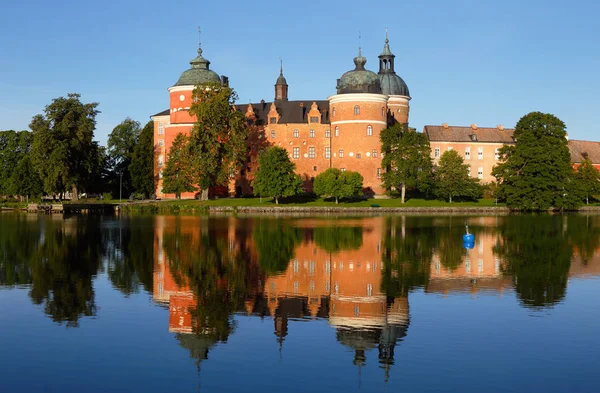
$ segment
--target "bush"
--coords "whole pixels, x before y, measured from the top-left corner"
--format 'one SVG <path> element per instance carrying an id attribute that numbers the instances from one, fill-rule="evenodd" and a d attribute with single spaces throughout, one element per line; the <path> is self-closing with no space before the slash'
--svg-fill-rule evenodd
<path id="1" fill-rule="evenodd" d="M 104 201 L 110 201 L 114 198 L 112 198 L 112 194 L 108 192 L 104 192 L 102 196 Z"/>

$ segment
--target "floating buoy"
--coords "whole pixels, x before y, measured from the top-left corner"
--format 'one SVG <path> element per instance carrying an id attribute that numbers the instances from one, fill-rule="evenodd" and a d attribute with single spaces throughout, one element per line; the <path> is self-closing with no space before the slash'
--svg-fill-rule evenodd
<path id="1" fill-rule="evenodd" d="M 475 248 L 474 247 L 474 235 L 470 233 L 469 234 L 468 223 L 465 222 L 465 226 L 466 232 L 463 236 L 463 247 L 469 249 Z"/>

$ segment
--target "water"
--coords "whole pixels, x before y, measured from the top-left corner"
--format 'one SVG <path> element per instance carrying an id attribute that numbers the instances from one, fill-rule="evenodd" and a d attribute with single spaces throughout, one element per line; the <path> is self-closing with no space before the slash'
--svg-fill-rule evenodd
<path id="1" fill-rule="evenodd" d="M 183 216 L 73 217 L 0 214 L 0 392 L 198 392 L 250 392 L 262 390 L 348 392 L 410 391 L 415 392 L 589 392 L 598 391 L 596 356 L 600 351 L 597 335 L 600 325 L 600 216 L 390 216 L 354 218 L 251 218 Z M 465 221 L 476 238 L 472 250 L 462 247 Z"/>

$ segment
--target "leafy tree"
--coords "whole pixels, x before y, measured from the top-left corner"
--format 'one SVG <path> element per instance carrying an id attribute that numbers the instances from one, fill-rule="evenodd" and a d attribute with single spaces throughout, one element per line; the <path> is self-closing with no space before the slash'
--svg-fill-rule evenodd
<path id="1" fill-rule="evenodd" d="M 108 153 L 112 159 L 114 166 L 113 170 L 116 175 L 122 175 L 122 188 L 127 196 L 133 191 L 131 176 L 129 168 L 131 164 L 134 150 L 139 138 L 141 129 L 140 123 L 127 117 L 123 122 L 116 126 L 108 136 Z"/>
<path id="2" fill-rule="evenodd" d="M 476 199 L 480 197 L 481 193 L 481 187 L 477 178 L 472 178 L 468 175 L 469 165 L 464 164 L 462 157 L 455 150 L 451 150 L 443 153 L 440 159 L 434 175 L 435 181 L 435 193 L 439 198 L 446 199 L 451 203 L 456 198 L 463 198 Z"/>
<path id="3" fill-rule="evenodd" d="M 578 168 L 575 177 L 578 182 L 585 197 L 586 204 L 589 204 L 589 199 L 595 195 L 600 195 L 600 173 L 593 165 L 590 159 L 586 157 Z"/>
<path id="4" fill-rule="evenodd" d="M 240 166 L 246 158 L 247 149 L 246 140 L 249 131 L 244 115 L 233 108 L 237 96 L 231 88 L 217 84 L 197 85 L 193 93 L 193 103 L 189 111 L 197 120 L 191 133 L 189 146 L 191 161 L 193 165 L 194 183 L 198 185 L 202 191 L 202 200 L 208 199 L 208 191 L 209 187 L 227 184 L 230 171 Z"/>
<path id="5" fill-rule="evenodd" d="M 254 192 L 259 195 L 267 197 L 273 197 L 278 205 L 280 197 L 287 197 L 299 194 L 302 190 L 302 181 L 299 175 L 295 174 L 295 164 L 290 161 L 287 151 L 279 147 L 274 146 L 266 149 L 259 157 L 259 167 L 253 184 Z"/>
<path id="6" fill-rule="evenodd" d="M 168 193 L 174 193 L 179 200 L 182 192 L 192 192 L 196 190 L 193 182 L 193 178 L 188 150 L 188 137 L 180 132 L 175 138 L 171 147 L 163 174 L 163 192 Z"/>
<path id="7" fill-rule="evenodd" d="M 32 162 L 44 182 L 44 190 L 50 194 L 63 193 L 68 189 L 72 189 L 73 199 L 78 199 L 78 191 L 88 180 L 93 162 L 92 150 L 94 131 L 96 123 L 97 103 L 82 104 L 79 94 L 72 93 L 65 97 L 60 97 L 53 100 L 44 110 L 44 115 L 39 114 L 33 117 L 30 127 L 33 132 Z"/>
<path id="8" fill-rule="evenodd" d="M 11 186 L 11 194 L 32 197 L 37 197 L 41 195 L 43 191 L 43 185 L 41 180 L 31 161 L 30 155 L 26 154 L 19 162 L 14 170 L 10 180 Z"/>
<path id="9" fill-rule="evenodd" d="M 381 149 L 384 154 L 382 161 L 382 166 L 386 169 L 382 176 L 384 184 L 388 190 L 394 188 L 401 188 L 401 202 L 405 203 L 406 187 L 415 188 L 422 192 L 428 190 L 431 185 L 432 167 L 431 153 L 429 140 L 425 134 L 409 129 L 407 124 L 397 124 L 382 131 L 380 137 L 382 145 Z"/>
<path id="10" fill-rule="evenodd" d="M 506 145 L 500 149 L 501 163 L 495 167 L 492 173 L 497 179 L 502 197 L 506 200 L 507 205 L 512 208 L 532 211 L 546 210 L 553 206 L 559 206 L 563 208 L 576 207 L 568 205 L 576 204 L 569 196 L 566 187 L 573 175 L 573 171 L 570 161 L 570 155 L 567 145 L 565 124 L 555 116 L 539 112 L 531 112 L 520 119 L 514 131 L 515 145 Z"/>
<path id="11" fill-rule="evenodd" d="M 362 193 L 363 185 L 363 176 L 356 172 L 348 171 L 343 172 L 336 168 L 330 168 L 320 174 L 315 178 L 313 191 L 320 196 L 329 196 L 334 198 L 337 205 L 339 202 L 339 198 L 343 198 L 357 196 Z"/>
<path id="12" fill-rule="evenodd" d="M 25 131 L 4 131 L 0 133 L 0 194 L 7 195 L 16 195 L 23 196 L 28 195 L 23 192 L 20 182 L 22 177 L 26 176 L 27 180 L 32 182 L 39 181 L 39 177 L 36 172 L 33 177 L 29 179 L 29 175 L 25 172 L 31 161 L 29 157 L 31 152 L 33 136 L 31 132 Z M 28 191 L 38 196 L 41 193 L 34 188 Z M 27 186 L 24 191 L 27 192 Z M 25 158 L 26 160 L 21 163 Z"/>
<path id="13" fill-rule="evenodd" d="M 149 121 L 141 131 L 131 157 L 131 163 L 129 167 L 129 171 L 131 175 L 133 189 L 137 192 L 149 197 L 155 192 L 155 183 L 154 164 L 155 160 L 154 133 L 154 125 L 153 121 Z"/>
<path id="14" fill-rule="evenodd" d="M 265 219 L 263 220 L 258 220 L 253 230 L 253 239 L 255 244 L 258 257 L 258 263 L 267 275 L 273 275 L 278 274 L 286 270 L 290 261 L 295 255 L 295 250 L 302 240 L 302 229 L 290 224 L 288 221 L 280 219 Z"/>

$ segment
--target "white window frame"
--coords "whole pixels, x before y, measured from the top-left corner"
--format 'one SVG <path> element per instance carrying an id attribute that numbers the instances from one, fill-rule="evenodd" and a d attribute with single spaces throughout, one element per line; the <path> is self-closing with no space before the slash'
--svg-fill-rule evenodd
<path id="1" fill-rule="evenodd" d="M 292 155 L 293 159 L 299 159 L 300 157 L 300 148 L 298 147 L 293 147 L 293 150 Z"/>
<path id="2" fill-rule="evenodd" d="M 470 160 L 470 146 L 466 146 L 468 147 L 465 147 L 465 160 Z"/>
<path id="3" fill-rule="evenodd" d="M 373 128 L 370 124 L 369 126 L 368 124 L 366 132 L 367 136 L 372 136 L 373 134 Z"/>
<path id="4" fill-rule="evenodd" d="M 483 159 L 483 147 L 479 147 L 478 150 L 478 159 L 481 160 Z"/>
<path id="5" fill-rule="evenodd" d="M 312 159 L 316 158 L 316 153 L 315 148 L 314 146 L 310 146 L 309 148 L 308 146 L 308 157 Z"/>

